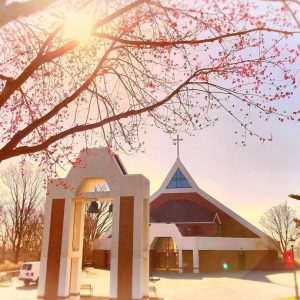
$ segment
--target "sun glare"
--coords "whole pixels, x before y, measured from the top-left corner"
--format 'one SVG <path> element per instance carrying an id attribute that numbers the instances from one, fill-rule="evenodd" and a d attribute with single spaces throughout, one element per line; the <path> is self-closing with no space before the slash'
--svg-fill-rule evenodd
<path id="1" fill-rule="evenodd" d="M 88 40 L 91 34 L 93 25 L 93 22 L 91 17 L 81 12 L 70 12 L 66 17 L 63 29 L 63 35 L 67 38 L 73 39 L 78 41 L 81 42 Z"/>

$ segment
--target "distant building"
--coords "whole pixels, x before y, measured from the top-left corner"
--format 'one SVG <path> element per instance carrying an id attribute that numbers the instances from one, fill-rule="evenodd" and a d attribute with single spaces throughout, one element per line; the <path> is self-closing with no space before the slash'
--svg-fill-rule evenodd
<path id="1" fill-rule="evenodd" d="M 150 271 L 200 272 L 216 272 L 224 270 L 232 271 L 245 270 L 268 270 L 273 269 L 277 266 L 278 258 L 278 246 L 271 238 L 228 208 L 199 188 L 178 157 L 159 190 L 150 197 Z M 94 266 L 98 267 L 109 268 L 110 256 L 110 231 L 104 237 L 94 242 L 93 259 Z"/>

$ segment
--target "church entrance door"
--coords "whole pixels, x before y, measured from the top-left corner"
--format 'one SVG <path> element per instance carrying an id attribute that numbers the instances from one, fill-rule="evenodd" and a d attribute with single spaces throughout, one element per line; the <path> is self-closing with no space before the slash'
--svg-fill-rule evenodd
<path id="1" fill-rule="evenodd" d="M 155 271 L 165 271 L 178 272 L 178 251 L 174 242 L 172 238 L 170 237 L 160 237 L 156 239 L 154 247 L 152 251 L 152 270 Z"/>

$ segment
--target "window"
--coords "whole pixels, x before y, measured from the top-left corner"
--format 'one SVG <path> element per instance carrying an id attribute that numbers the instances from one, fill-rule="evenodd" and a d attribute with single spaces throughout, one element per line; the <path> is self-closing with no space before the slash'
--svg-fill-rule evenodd
<path id="1" fill-rule="evenodd" d="M 176 244 L 175 243 L 171 237 L 157 237 L 155 243 L 155 247 L 153 248 L 157 251 L 173 251 L 177 250 Z"/>
<path id="2" fill-rule="evenodd" d="M 167 189 L 178 188 L 191 188 L 191 186 L 190 184 L 180 170 L 181 169 L 177 169 L 171 180 L 167 186 Z"/>

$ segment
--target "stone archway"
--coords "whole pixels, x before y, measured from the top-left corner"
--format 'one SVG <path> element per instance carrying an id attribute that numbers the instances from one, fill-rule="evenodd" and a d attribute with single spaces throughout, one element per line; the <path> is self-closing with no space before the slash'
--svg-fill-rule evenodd
<path id="1" fill-rule="evenodd" d="M 128 175 L 118 156 L 111 154 L 107 148 L 83 150 L 76 161 L 76 165 L 71 169 L 66 178 L 53 180 L 48 185 L 48 194 L 46 202 L 45 222 L 44 226 L 38 294 L 38 299 L 52 300 L 59 299 L 80 299 L 80 281 L 82 258 L 84 215 L 84 202 L 93 200 L 102 201 L 112 201 L 113 207 L 112 241 L 111 250 L 110 299 L 120 299 L 124 300 L 141 299 L 149 294 L 148 288 L 149 274 L 149 182 L 143 175 Z M 104 181 L 109 185 L 110 191 L 95 192 L 90 189 L 100 180 Z"/>

